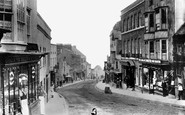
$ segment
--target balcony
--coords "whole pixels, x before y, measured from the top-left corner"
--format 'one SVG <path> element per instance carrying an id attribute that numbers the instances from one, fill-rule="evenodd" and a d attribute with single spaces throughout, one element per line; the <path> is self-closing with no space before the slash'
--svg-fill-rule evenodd
<path id="1" fill-rule="evenodd" d="M 0 29 L 5 29 L 3 30 L 11 31 L 12 25 L 10 21 L 0 21 Z"/>

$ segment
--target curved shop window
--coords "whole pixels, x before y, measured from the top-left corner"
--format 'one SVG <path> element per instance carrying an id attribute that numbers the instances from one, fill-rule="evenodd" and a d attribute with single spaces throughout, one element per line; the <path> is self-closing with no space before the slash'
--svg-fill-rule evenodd
<path id="1" fill-rule="evenodd" d="M 20 102 L 19 95 L 19 87 L 18 89 L 19 82 L 17 76 L 17 69 L 19 68 L 13 67 L 12 68 L 8 68 L 4 69 L 3 76 L 4 76 L 3 91 L 4 89 L 3 94 L 3 113 L 6 115 L 15 113 L 13 114 L 15 115 L 17 113 L 21 112 Z"/>
<path id="2" fill-rule="evenodd" d="M 37 92 L 38 82 L 39 80 L 37 76 L 37 66 L 33 64 L 29 66 L 28 65 L 24 65 L 12 67 L 7 67 L 3 68 L 2 76 L 1 77 L 0 82 L 1 80 L 0 93 L 1 100 L 0 105 L 0 114 L 7 115 L 11 114 L 12 115 L 17 115 L 18 113 L 22 113 L 28 112 L 28 105 L 34 103 L 38 98 Z"/>

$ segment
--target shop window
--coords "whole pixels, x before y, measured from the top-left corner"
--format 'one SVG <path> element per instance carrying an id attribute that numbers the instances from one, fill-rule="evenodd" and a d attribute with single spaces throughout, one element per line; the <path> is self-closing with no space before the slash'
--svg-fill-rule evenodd
<path id="1" fill-rule="evenodd" d="M 167 51 L 166 44 L 166 40 L 162 40 L 162 53 L 166 53 Z"/>
<path id="2" fill-rule="evenodd" d="M 182 49 L 181 45 L 177 45 L 177 53 L 178 55 L 182 55 Z"/>
<path id="3" fill-rule="evenodd" d="M 150 53 L 154 53 L 154 41 L 150 41 Z"/>
<path id="4" fill-rule="evenodd" d="M 29 97 L 28 95 L 29 99 L 28 97 L 29 103 L 29 104 L 33 103 L 33 101 L 34 103 L 37 98 L 37 93 L 38 81 L 38 77 L 36 71 L 37 70 L 35 66 L 29 66 L 31 67 L 30 70 L 29 85 L 29 92 L 28 90 Z"/>

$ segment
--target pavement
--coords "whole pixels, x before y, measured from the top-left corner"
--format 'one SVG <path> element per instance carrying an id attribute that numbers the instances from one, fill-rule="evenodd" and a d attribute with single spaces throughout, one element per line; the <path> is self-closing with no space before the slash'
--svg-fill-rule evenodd
<path id="1" fill-rule="evenodd" d="M 63 96 L 56 92 L 52 91 L 53 95 L 53 96 L 48 102 L 47 104 L 46 102 L 45 109 L 45 115 L 69 115 L 68 110 L 68 104 Z M 81 80 L 79 81 L 74 81 L 73 83 L 69 83 L 65 84 L 61 87 L 57 87 L 60 88 L 65 87 L 71 85 L 81 82 L 83 81 Z"/>
<path id="2" fill-rule="evenodd" d="M 110 91 L 111 89 L 112 93 L 116 93 L 119 94 L 133 97 L 147 100 L 155 102 L 160 104 L 171 105 L 169 106 L 179 107 L 184 109 L 185 107 L 185 100 L 178 100 L 174 98 L 172 98 L 169 96 L 164 97 L 160 95 L 151 94 L 147 93 L 142 93 L 142 92 L 138 90 L 132 91 L 132 89 L 127 88 L 129 89 L 124 88 L 122 89 L 113 87 L 109 84 L 104 83 L 100 82 L 98 82 L 95 87 L 100 90 L 103 91 L 104 91 L 105 87 L 110 87 Z"/>

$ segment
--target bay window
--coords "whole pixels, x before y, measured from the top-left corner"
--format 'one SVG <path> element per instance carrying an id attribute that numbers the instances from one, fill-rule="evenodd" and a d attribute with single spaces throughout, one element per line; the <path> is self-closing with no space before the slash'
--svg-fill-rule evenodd
<path id="1" fill-rule="evenodd" d="M 158 8 L 155 10 L 156 16 L 155 15 L 156 23 L 156 28 L 157 30 L 166 29 L 168 28 L 167 14 L 168 10 L 166 7 L 161 7 L 163 8 Z"/>

